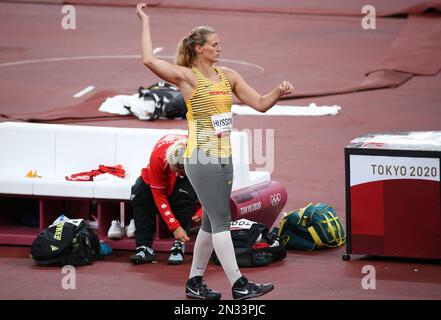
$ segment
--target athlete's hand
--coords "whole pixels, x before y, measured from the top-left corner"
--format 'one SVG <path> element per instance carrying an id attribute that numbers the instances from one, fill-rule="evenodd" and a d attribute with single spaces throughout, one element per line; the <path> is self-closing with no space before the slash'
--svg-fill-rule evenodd
<path id="1" fill-rule="evenodd" d="M 279 92 L 280 96 L 282 96 L 290 94 L 294 91 L 293 85 L 289 82 L 287 81 L 283 81 L 279 86 Z"/>
<path id="2" fill-rule="evenodd" d="M 196 223 L 200 221 L 201 221 L 201 217 L 199 215 L 195 214 L 196 215 L 192 216 L 192 221 Z"/>
<path id="3" fill-rule="evenodd" d="M 149 18 L 145 13 L 143 10 L 143 8 L 147 8 L 148 4 L 146 3 L 139 3 L 138 5 L 137 3 L 136 10 L 137 16 L 143 21 L 145 21 L 149 19 Z"/>
<path id="4" fill-rule="evenodd" d="M 187 242 L 191 239 L 187 236 L 187 234 L 184 229 L 180 226 L 178 228 L 173 231 L 173 232 L 175 239 L 183 242 Z"/>

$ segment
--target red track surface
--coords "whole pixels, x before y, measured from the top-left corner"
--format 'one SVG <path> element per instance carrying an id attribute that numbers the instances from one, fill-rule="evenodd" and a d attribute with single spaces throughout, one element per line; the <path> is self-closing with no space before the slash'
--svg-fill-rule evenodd
<path id="1" fill-rule="evenodd" d="M 111 118 L 96 111 L 106 97 L 118 94 L 133 94 L 140 85 L 149 85 L 157 80 L 145 69 L 137 58 L 97 58 L 97 56 L 140 55 L 140 27 L 132 7 L 77 6 L 77 30 L 63 30 L 60 26 L 62 5 L 0 3 L 0 113 L 9 117 L 87 125 L 137 127 L 186 128 L 186 121 L 168 121 L 144 122 L 131 118 Z M 159 8 L 151 9 L 154 47 L 163 47 L 162 56 L 173 56 L 177 40 L 197 25 L 210 24 L 217 29 L 223 43 L 223 58 L 235 61 L 222 63 L 238 70 L 259 91 L 264 92 L 286 79 L 292 81 L 298 94 L 338 91 L 363 84 L 367 72 L 377 69 L 390 53 L 408 21 L 404 18 L 378 18 L 376 31 L 365 31 L 360 26 L 360 17 L 297 15 L 207 10 Z M 325 202 L 331 204 L 345 222 L 343 149 L 353 138 L 371 132 L 387 132 L 441 129 L 441 76 L 438 72 L 441 59 L 426 61 L 434 75 L 416 76 L 412 72 L 407 81 L 395 88 L 283 101 L 282 104 L 305 105 L 314 102 L 318 105 L 341 105 L 342 113 L 332 117 L 268 117 L 234 116 L 235 126 L 239 129 L 275 129 L 275 166 L 272 177 L 286 186 L 289 198 L 285 210 L 294 210 L 310 202 Z M 419 261 L 396 261 L 362 258 L 341 262 L 342 249 L 310 253 L 290 252 L 286 260 L 267 268 L 243 269 L 244 274 L 254 281 L 274 281 L 276 290 L 262 299 L 441 299 L 441 270 L 438 265 Z M 37 268 L 28 257 L 28 248 L 2 247 L 0 251 L 0 299 L 182 299 L 184 283 L 190 268 L 189 256 L 184 266 L 172 267 L 166 265 L 167 256 L 160 253 L 158 264 L 133 267 L 127 264 L 129 252 L 117 252 L 102 262 L 78 270 L 77 290 L 62 290 L 60 284 L 63 275 L 58 268 Z M 226 277 L 219 266 L 210 265 L 206 278 L 210 286 L 222 291 L 227 299 L 231 298 Z M 377 290 L 365 290 L 361 288 L 362 266 L 369 264 L 375 266 L 377 273 Z M 95 91 L 75 100 L 72 95 L 90 85 L 95 85 Z M 441 19 L 437 16 L 430 22 L 436 39 Z M 420 1 L 404 1 L 395 8 L 401 10 Z M 67 58 L 63 61 L 31 62 L 37 59 Z M 315 1 L 314 6 L 323 11 L 329 10 Z M 436 50 L 429 52 L 437 58 L 436 43 L 430 43 Z M 350 1 L 350 12 L 358 8 Z M 260 65 L 264 71 L 254 66 L 242 62 Z M 14 65 L 5 65 L 12 62 L 21 62 Z"/>

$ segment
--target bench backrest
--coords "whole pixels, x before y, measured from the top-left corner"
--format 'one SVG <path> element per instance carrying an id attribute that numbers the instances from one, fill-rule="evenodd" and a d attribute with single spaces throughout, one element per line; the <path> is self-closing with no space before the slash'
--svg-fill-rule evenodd
<path id="1" fill-rule="evenodd" d="M 126 170 L 128 180 L 133 181 L 140 175 L 141 168 L 145 167 L 149 161 L 149 157 L 154 145 L 163 135 L 172 133 L 181 134 L 187 134 L 186 130 L 172 129 L 149 129 L 102 127 L 50 124 L 41 124 L 10 122 L 2 122 L 0 126 L 0 176 L 13 176 L 24 177 L 29 170 L 38 170 L 38 174 L 46 178 L 63 178 L 69 174 L 96 169 L 100 164 L 109 165 L 121 164 Z M 249 178 L 248 142 L 246 132 L 232 132 L 231 139 L 233 154 L 234 176 L 233 189 L 237 189 L 246 184 Z"/>
<path id="2" fill-rule="evenodd" d="M 0 124 L 0 175 L 5 176 L 23 176 L 31 169 L 38 169 L 38 173 L 43 176 L 53 176 L 55 168 L 55 127 L 50 126 L 26 123 L 26 124 L 10 122 L 5 122 Z"/>

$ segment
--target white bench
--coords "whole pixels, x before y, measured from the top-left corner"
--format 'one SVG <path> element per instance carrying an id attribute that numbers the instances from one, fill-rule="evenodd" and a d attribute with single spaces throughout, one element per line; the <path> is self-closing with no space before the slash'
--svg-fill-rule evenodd
<path id="1" fill-rule="evenodd" d="M 161 137 L 169 133 L 186 134 L 186 130 L 170 129 L 147 129 L 103 127 L 7 122 L 2 122 L 0 126 L 0 244 L 30 244 L 38 231 L 44 229 L 62 212 L 66 212 L 72 218 L 89 218 L 89 204 L 92 200 L 98 204 L 98 220 L 100 237 L 105 237 L 112 219 L 119 219 L 122 209 L 130 210 L 129 203 L 131 187 L 139 176 L 142 168 L 147 165 L 152 148 Z M 274 215 L 286 201 L 286 191 L 278 184 L 272 189 L 267 187 L 270 183 L 270 173 L 261 171 L 249 171 L 248 138 L 246 132 L 233 132 L 231 136 L 234 169 L 233 190 L 240 197 L 232 198 L 232 217 L 237 218 L 243 213 L 251 213 L 246 207 L 259 208 L 253 213 L 259 218 L 263 219 L 262 211 L 264 206 L 256 206 L 251 203 L 258 192 L 252 190 L 253 186 L 258 186 L 259 193 L 263 190 L 285 194 L 284 198 L 277 207 L 267 208 L 271 213 L 268 222 L 274 219 Z M 99 164 L 112 166 L 121 164 L 127 173 L 123 180 L 118 178 L 103 181 L 83 182 L 66 180 L 65 176 L 98 168 Z M 30 231 L 13 225 L 12 217 L 20 205 L 20 200 L 25 198 L 37 200 L 39 209 L 39 228 Z M 132 240 L 128 242 L 112 242 L 113 248 L 133 249 L 134 245 Z M 162 238 L 169 234 L 162 223 L 157 223 L 157 237 Z M 30 178 L 25 176 L 30 170 L 35 171 L 42 178 Z M 241 196 L 241 191 L 248 193 L 246 197 Z"/>
<path id="2" fill-rule="evenodd" d="M 5 122 L 0 124 L 0 193 L 26 195 L 100 199 L 113 199 L 126 200 L 130 199 L 130 189 L 143 168 L 147 165 L 151 151 L 155 143 L 163 136 L 170 133 L 187 134 L 185 130 L 149 129 L 101 127 Z M 231 138 L 234 170 L 233 191 L 261 182 L 270 181 L 270 173 L 260 171 L 250 172 L 249 166 L 247 134 L 243 132 L 233 132 Z M 126 171 L 126 178 L 107 181 L 85 182 L 66 181 L 65 176 L 75 173 L 97 169 L 100 164 L 111 165 L 121 164 Z M 42 178 L 26 178 L 28 170 L 36 170 Z"/>

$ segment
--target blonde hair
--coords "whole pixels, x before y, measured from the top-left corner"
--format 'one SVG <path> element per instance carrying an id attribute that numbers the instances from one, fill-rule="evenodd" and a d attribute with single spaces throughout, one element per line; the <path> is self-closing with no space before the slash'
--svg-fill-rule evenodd
<path id="1" fill-rule="evenodd" d="M 187 144 L 187 140 L 189 139 L 180 139 L 167 148 L 165 161 L 170 165 L 171 170 L 176 171 L 178 171 L 183 166 L 184 162 L 184 157 L 183 157 Z"/>
<path id="2" fill-rule="evenodd" d="M 175 61 L 176 65 L 187 67 L 193 67 L 196 56 L 195 50 L 194 49 L 196 45 L 203 46 L 207 41 L 207 37 L 208 35 L 216 33 L 212 27 L 206 26 L 200 26 L 193 29 L 187 37 L 182 38 L 178 45 L 177 50 Z"/>

